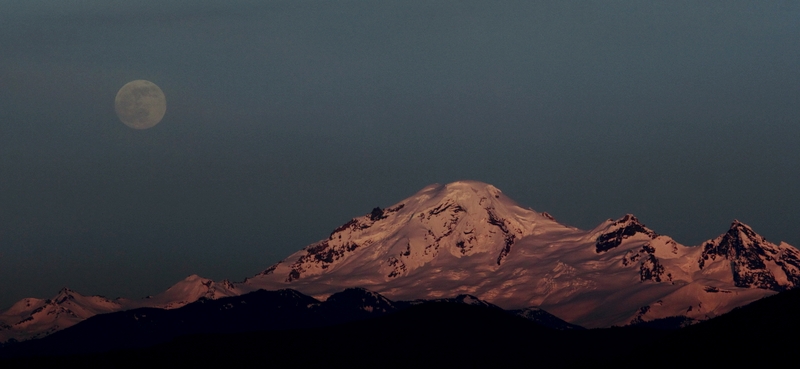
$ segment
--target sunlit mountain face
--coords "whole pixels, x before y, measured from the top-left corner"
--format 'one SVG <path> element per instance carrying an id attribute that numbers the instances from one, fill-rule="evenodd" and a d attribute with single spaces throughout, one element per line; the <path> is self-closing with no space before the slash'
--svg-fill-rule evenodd
<path id="1" fill-rule="evenodd" d="M 414 195 L 385 209 L 376 209 L 335 229 L 327 239 L 308 246 L 240 285 L 245 289 L 291 287 L 320 297 L 345 287 L 364 287 L 398 299 L 437 298 L 462 293 L 471 294 L 506 308 L 540 307 L 573 323 L 589 327 L 605 327 L 676 316 L 704 320 L 768 295 L 796 286 L 800 252 L 785 243 L 778 245 L 769 242 L 742 223 L 734 221 L 728 232 L 699 246 L 685 246 L 648 228 L 631 214 L 605 222 L 590 230 L 582 230 L 558 223 L 551 215 L 523 208 L 492 185 L 478 182 L 465 181 L 426 187 Z"/>
<path id="2" fill-rule="evenodd" d="M 385 209 L 377 208 L 334 229 L 327 238 L 313 243 L 243 282 L 215 281 L 192 275 L 159 295 L 137 300 L 83 296 L 66 288 L 50 300 L 24 299 L 0 315 L 2 341 L 40 338 L 73 325 L 97 314 L 148 307 L 175 310 L 200 299 L 214 300 L 260 290 L 292 289 L 322 300 L 347 288 L 365 288 L 394 301 L 430 300 L 468 295 L 509 310 L 531 311 L 544 310 L 572 324 L 592 328 L 638 324 L 678 317 L 683 325 L 715 317 L 763 297 L 796 287 L 800 278 L 800 251 L 785 243 L 770 243 L 742 222 L 734 221 L 727 232 L 698 246 L 686 246 L 645 226 L 633 214 L 608 220 L 588 231 L 561 224 L 550 214 L 522 207 L 492 185 L 474 181 L 462 181 L 443 185 L 431 185 Z"/>

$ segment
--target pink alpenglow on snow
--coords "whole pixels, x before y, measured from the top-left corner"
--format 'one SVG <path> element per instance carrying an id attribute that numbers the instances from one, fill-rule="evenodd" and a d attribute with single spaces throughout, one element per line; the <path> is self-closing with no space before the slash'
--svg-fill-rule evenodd
<path id="1" fill-rule="evenodd" d="M 744 224 L 735 220 L 727 232 L 698 246 L 685 246 L 644 226 L 633 214 L 607 221 L 588 231 L 558 223 L 551 215 L 520 206 L 492 185 L 474 181 L 462 181 L 443 185 L 429 185 L 412 196 L 386 208 L 377 208 L 336 228 L 328 237 L 308 246 L 242 283 L 216 282 L 193 275 L 159 295 L 141 300 L 112 300 L 62 292 L 52 300 L 24 299 L 0 315 L 0 340 L 37 338 L 67 327 L 96 314 L 139 307 L 179 308 L 200 298 L 215 299 L 262 289 L 274 290 L 288 287 L 321 299 L 350 287 L 362 287 L 395 300 L 438 299 L 467 293 L 506 309 L 540 308 L 571 323 L 589 327 L 608 327 L 676 316 L 702 321 L 769 295 L 800 285 L 800 251 L 786 243 L 772 244 Z"/>
<path id="2" fill-rule="evenodd" d="M 726 312 L 736 307 L 797 285 L 800 274 L 800 251 L 786 244 L 778 246 L 768 242 L 741 223 L 735 221 L 728 233 L 700 246 L 688 247 L 649 229 L 630 213 L 617 220 L 609 220 L 588 231 L 560 224 L 550 215 L 522 207 L 491 185 L 470 180 L 448 184 L 428 186 L 411 197 L 391 206 L 354 219 L 333 231 L 330 236 L 297 252 L 244 283 L 242 289 L 273 289 L 289 287 L 321 298 L 347 287 L 363 287 L 380 293 L 394 300 L 445 297 L 461 294 L 470 294 L 508 309 L 539 307 L 569 322 L 589 327 L 605 327 L 674 316 L 703 320 Z"/>
<path id="3" fill-rule="evenodd" d="M 85 296 L 64 287 L 55 297 L 46 300 L 27 298 L 18 302 L 0 315 L 0 343 L 10 339 L 21 340 L 40 338 L 59 330 L 67 328 L 95 315 L 143 307 L 170 309 L 179 308 L 200 298 L 214 299 L 242 294 L 234 285 L 227 281 L 218 282 L 192 275 L 174 285 L 160 294 L 136 300 L 122 298 L 111 300 L 101 296 Z"/>

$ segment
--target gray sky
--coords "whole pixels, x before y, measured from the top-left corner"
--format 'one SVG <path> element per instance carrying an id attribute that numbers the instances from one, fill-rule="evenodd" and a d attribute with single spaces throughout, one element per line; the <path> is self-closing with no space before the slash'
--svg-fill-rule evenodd
<path id="1" fill-rule="evenodd" d="M 630 212 L 654 230 L 692 246 L 723 233 L 736 217 L 773 242 L 783 240 L 800 247 L 800 144 L 800 4 L 796 1 L 575 1 L 211 1 L 7 0 L 0 2 L 0 309 L 23 297 L 51 297 L 64 285 L 86 294 L 135 297 L 158 293 L 189 274 L 242 281 L 317 239 L 351 218 L 395 203 L 431 183 L 470 179 L 492 183 L 524 206 L 553 214 L 560 222 L 586 229 Z M 135 78 L 157 83 L 167 96 L 167 114 L 158 126 L 142 132 L 120 123 L 113 109 L 116 90 Z"/>

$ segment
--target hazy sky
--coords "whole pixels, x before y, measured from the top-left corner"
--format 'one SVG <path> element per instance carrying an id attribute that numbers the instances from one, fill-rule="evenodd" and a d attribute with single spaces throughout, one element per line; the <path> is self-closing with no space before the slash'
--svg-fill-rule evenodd
<path id="1" fill-rule="evenodd" d="M 1 0 L 0 5 L 0 309 L 23 297 L 51 297 L 64 285 L 86 294 L 135 297 L 158 293 L 191 273 L 217 279 L 243 280 L 318 239 L 351 218 L 402 200 L 428 184 L 473 179 L 493 184 L 522 205 L 553 214 L 560 222 L 586 229 L 631 212 L 652 229 L 691 246 L 725 232 L 735 217 L 772 241 L 800 245 L 800 1 L 778 1 L 370 1 Z M 167 112 L 161 124 L 143 132 L 126 127 L 114 113 L 114 98 L 119 87 L 138 78 L 159 84 L 167 99 Z"/>

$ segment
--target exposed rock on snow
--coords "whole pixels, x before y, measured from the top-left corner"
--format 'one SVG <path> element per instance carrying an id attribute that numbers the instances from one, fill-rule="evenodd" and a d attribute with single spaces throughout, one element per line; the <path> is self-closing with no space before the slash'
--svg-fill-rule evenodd
<path id="1" fill-rule="evenodd" d="M 159 295 L 140 300 L 108 300 L 98 296 L 86 297 L 65 289 L 51 300 L 24 299 L 0 315 L 0 341 L 41 337 L 99 313 L 142 307 L 177 308 L 202 298 L 216 299 L 261 289 L 275 290 L 291 288 L 321 299 L 352 286 L 369 289 L 394 300 L 439 299 L 461 295 L 508 309 L 541 308 L 569 322 L 587 327 L 603 327 L 685 317 L 683 321 L 704 320 L 771 294 L 800 285 L 800 251 L 785 243 L 771 244 L 746 225 L 735 220 L 727 232 L 694 248 L 682 245 L 667 236 L 656 234 L 630 213 L 617 220 L 608 220 L 588 232 L 558 223 L 551 215 L 521 207 L 492 185 L 463 180 L 445 185 L 432 185 L 386 209 L 377 208 L 334 229 L 327 238 L 310 245 L 241 283 L 216 282 L 193 275 Z"/>
<path id="2" fill-rule="evenodd" d="M 631 214 L 605 222 L 592 230 L 584 231 L 560 224 L 550 215 L 521 207 L 490 185 L 471 180 L 443 185 L 432 185 L 382 212 L 377 209 L 334 230 L 328 239 L 309 246 L 268 269 L 269 273 L 250 278 L 240 288 L 248 289 L 294 288 L 321 298 L 347 287 L 364 287 L 396 300 L 433 299 L 468 294 L 508 309 L 538 306 L 572 323 L 590 327 L 621 325 L 677 316 L 705 319 L 794 285 L 799 275 L 797 249 L 785 244 L 776 247 L 746 229 L 734 232 L 737 238 L 724 235 L 699 247 L 687 247 L 648 228 Z M 709 285 L 731 293 L 706 292 Z M 741 223 L 731 229 L 744 229 Z"/>

